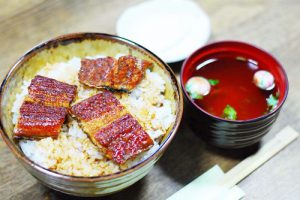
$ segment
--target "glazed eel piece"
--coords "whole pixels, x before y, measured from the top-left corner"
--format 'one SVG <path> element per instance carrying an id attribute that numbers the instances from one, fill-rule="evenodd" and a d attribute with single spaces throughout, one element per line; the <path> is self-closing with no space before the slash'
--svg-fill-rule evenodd
<path id="1" fill-rule="evenodd" d="M 31 83 L 28 89 L 28 95 L 25 99 L 25 101 L 34 102 L 47 106 L 64 107 L 69 107 L 71 102 L 72 102 L 76 94 L 77 86 L 58 81 L 54 79 L 38 75 L 33 79 L 32 79 Z"/>
<path id="2" fill-rule="evenodd" d="M 75 97 L 77 88 L 76 86 L 61 82 L 54 79 L 49 78 L 41 76 L 35 76 L 28 88 L 28 94 L 25 99 L 20 109 L 20 115 L 17 123 L 14 130 L 14 138 L 37 138 L 50 137 L 57 138 L 63 124 L 65 120 L 67 113 L 67 108 L 70 107 L 70 104 Z"/>
<path id="3" fill-rule="evenodd" d="M 108 57 L 95 59 L 83 59 L 81 62 L 81 68 L 79 74 L 79 81 L 84 84 L 91 87 L 112 89 L 115 90 L 120 90 L 129 92 L 137 86 L 143 78 L 146 70 L 152 66 L 152 63 L 148 61 L 140 59 L 130 55 L 125 56 L 121 56 L 118 60 L 112 57 Z"/>
<path id="4" fill-rule="evenodd" d="M 89 136 L 95 145 L 97 145 L 104 154 L 118 164 L 123 164 L 129 159 L 136 157 L 140 153 L 149 149 L 153 145 L 153 141 L 147 133 L 143 129 L 137 120 L 122 106 L 117 98 L 109 91 L 104 91 L 80 102 L 72 106 L 70 110 L 72 115 L 76 117 L 80 122 L 82 128 Z"/>

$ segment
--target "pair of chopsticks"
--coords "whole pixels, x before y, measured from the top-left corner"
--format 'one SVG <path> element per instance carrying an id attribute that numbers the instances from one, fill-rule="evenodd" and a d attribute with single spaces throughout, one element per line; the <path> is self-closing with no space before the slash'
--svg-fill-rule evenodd
<path id="1" fill-rule="evenodd" d="M 179 200 L 189 198 L 189 200 L 196 200 L 201 199 L 208 200 L 217 200 L 221 199 L 232 200 L 241 199 L 245 195 L 243 191 L 238 187 L 236 185 L 250 174 L 259 167 L 279 152 L 298 137 L 298 133 L 293 129 L 288 126 L 282 130 L 273 138 L 268 142 L 261 147 L 259 151 L 245 159 L 238 164 L 229 171 L 224 174 L 219 166 L 216 166 L 209 170 L 205 173 L 171 196 L 167 200 Z"/>
<path id="2" fill-rule="evenodd" d="M 260 150 L 255 154 L 245 159 L 238 164 L 225 174 L 223 178 L 217 182 L 218 185 L 223 187 L 230 188 L 234 186 L 238 183 L 245 178 L 255 170 L 266 162 L 297 138 L 299 134 L 295 130 L 289 126 L 288 126 L 283 129 L 272 139 L 260 148 Z"/>

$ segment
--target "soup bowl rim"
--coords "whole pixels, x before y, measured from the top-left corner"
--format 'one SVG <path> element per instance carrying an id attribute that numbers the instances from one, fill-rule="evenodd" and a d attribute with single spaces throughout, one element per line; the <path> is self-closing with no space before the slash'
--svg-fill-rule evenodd
<path id="1" fill-rule="evenodd" d="M 180 82 L 183 92 L 189 103 L 191 103 L 193 107 L 194 108 L 203 113 L 209 117 L 221 122 L 229 123 L 234 124 L 243 124 L 254 123 L 265 119 L 268 118 L 273 115 L 279 111 L 286 100 L 287 96 L 288 96 L 289 86 L 288 78 L 286 72 L 279 61 L 272 55 L 265 50 L 255 45 L 246 42 L 235 40 L 221 40 L 223 41 L 218 41 L 209 43 L 206 45 L 199 48 L 195 51 L 188 57 L 185 59 L 182 65 L 180 73 Z M 284 96 L 275 109 L 268 113 L 255 118 L 248 119 L 244 120 L 231 120 L 220 117 L 219 117 L 208 112 L 202 108 L 193 101 L 190 96 L 186 90 L 183 80 L 184 72 L 186 68 L 190 67 L 192 67 L 187 65 L 189 61 L 199 54 L 199 52 L 203 51 L 203 49 L 212 47 L 216 45 L 229 45 L 232 44 L 237 44 L 247 46 L 251 48 L 254 48 L 268 56 L 276 62 L 278 63 L 278 66 L 277 66 L 280 70 L 280 72 L 283 76 L 285 81 L 284 82 Z"/>

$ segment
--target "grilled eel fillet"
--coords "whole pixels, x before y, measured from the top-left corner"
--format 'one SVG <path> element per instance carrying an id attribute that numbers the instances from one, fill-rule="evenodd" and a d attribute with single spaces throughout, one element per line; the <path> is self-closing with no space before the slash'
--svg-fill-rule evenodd
<path id="1" fill-rule="evenodd" d="M 64 107 L 54 107 L 46 106 L 33 102 L 28 102 L 24 101 L 20 109 L 20 116 L 17 124 L 14 130 L 14 137 L 21 138 L 19 137 L 28 138 L 33 138 L 52 137 L 56 138 L 60 132 L 61 127 L 65 120 L 65 117 L 67 113 L 67 109 Z"/>
<path id="2" fill-rule="evenodd" d="M 20 109 L 20 116 L 14 130 L 14 138 L 37 138 L 50 137 L 57 138 L 63 124 L 65 120 L 67 113 L 67 109 L 74 98 L 76 94 L 77 87 L 72 85 L 67 84 L 53 79 L 41 76 L 37 76 L 32 80 L 28 90 L 28 94 L 25 99 Z"/>
<path id="3" fill-rule="evenodd" d="M 117 59 L 110 57 L 94 59 L 83 59 L 81 62 L 81 68 L 78 76 L 80 82 L 90 87 L 103 88 L 126 91 L 128 92 L 135 88 L 141 81 L 143 79 L 146 69 L 152 66 L 152 63 L 148 61 L 139 59 L 133 56 L 129 55 L 127 56 L 123 56 Z"/>
<path id="4" fill-rule="evenodd" d="M 46 106 L 65 107 L 69 107 L 76 94 L 77 86 L 61 82 L 54 79 L 49 78 L 37 75 L 31 82 L 31 83 L 28 89 L 28 95 L 25 99 L 25 101 L 34 102 L 45 105 Z"/>
<path id="5" fill-rule="evenodd" d="M 97 145 L 106 156 L 119 164 L 123 164 L 129 159 L 133 158 L 140 153 L 148 149 L 153 145 L 153 141 L 138 122 L 120 103 L 112 93 L 108 91 L 104 91 L 80 102 L 70 108 L 70 110 L 72 115 L 76 117 L 80 122 L 83 129 L 89 136 L 95 145 Z"/>

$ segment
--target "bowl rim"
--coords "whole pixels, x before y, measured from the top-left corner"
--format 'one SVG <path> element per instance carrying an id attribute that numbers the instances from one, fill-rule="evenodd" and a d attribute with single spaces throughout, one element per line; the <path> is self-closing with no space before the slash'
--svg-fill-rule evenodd
<path id="1" fill-rule="evenodd" d="M 26 61 L 37 53 L 46 49 L 48 45 L 55 47 L 58 45 L 63 45 L 67 44 L 76 42 L 77 40 L 81 41 L 88 40 L 95 40 L 99 39 L 104 40 L 112 40 L 123 45 L 129 45 L 129 47 L 150 55 L 158 61 L 161 65 L 169 74 L 174 87 L 175 92 L 178 97 L 178 110 L 176 116 L 175 122 L 164 142 L 159 145 L 159 148 L 146 159 L 127 169 L 114 173 L 106 175 L 88 177 L 82 176 L 71 176 L 47 169 L 35 163 L 22 153 L 21 150 L 17 149 L 5 131 L 1 119 L 0 122 L 0 133 L 6 144 L 17 158 L 20 161 L 30 166 L 39 172 L 57 178 L 78 182 L 96 182 L 115 179 L 125 176 L 145 166 L 152 161 L 161 156 L 169 145 L 176 133 L 182 120 L 183 110 L 183 97 L 179 81 L 176 78 L 175 74 L 169 65 L 167 64 L 156 55 L 146 48 L 128 39 L 115 35 L 105 33 L 93 32 L 78 32 L 74 33 L 64 34 L 42 42 L 33 47 L 20 57 L 11 67 L 2 82 L 0 89 L 0 105 L 2 105 L 3 92 L 5 91 L 7 83 L 11 77 L 22 65 Z M 2 110 L 0 106 L 0 116 L 2 116 Z M 68 42 L 69 39 L 72 42 Z"/>
<path id="2" fill-rule="evenodd" d="M 188 57 L 185 60 L 182 65 L 180 73 L 180 81 L 181 87 L 183 91 L 184 96 L 187 98 L 189 103 L 199 111 L 212 118 L 218 121 L 223 122 L 235 124 L 240 124 L 257 122 L 267 118 L 273 115 L 279 111 L 286 100 L 289 90 L 289 83 L 287 74 L 281 63 L 271 54 L 269 53 L 265 50 L 255 45 L 246 42 L 235 40 L 219 40 L 221 41 L 212 42 L 206 45 L 199 48 L 195 51 Z M 184 70 L 188 67 L 187 65 L 188 61 L 192 59 L 201 51 L 206 48 L 213 47 L 216 45 L 224 45 L 224 47 L 231 44 L 237 44 L 242 45 L 248 47 L 254 48 L 268 56 L 276 62 L 278 63 L 278 67 L 281 71 L 285 79 L 284 88 L 285 89 L 284 96 L 282 100 L 276 108 L 270 112 L 264 115 L 262 115 L 258 117 L 245 120 L 230 120 L 219 117 L 209 113 L 199 106 L 191 99 L 186 90 L 184 86 L 183 79 L 183 74 Z"/>

